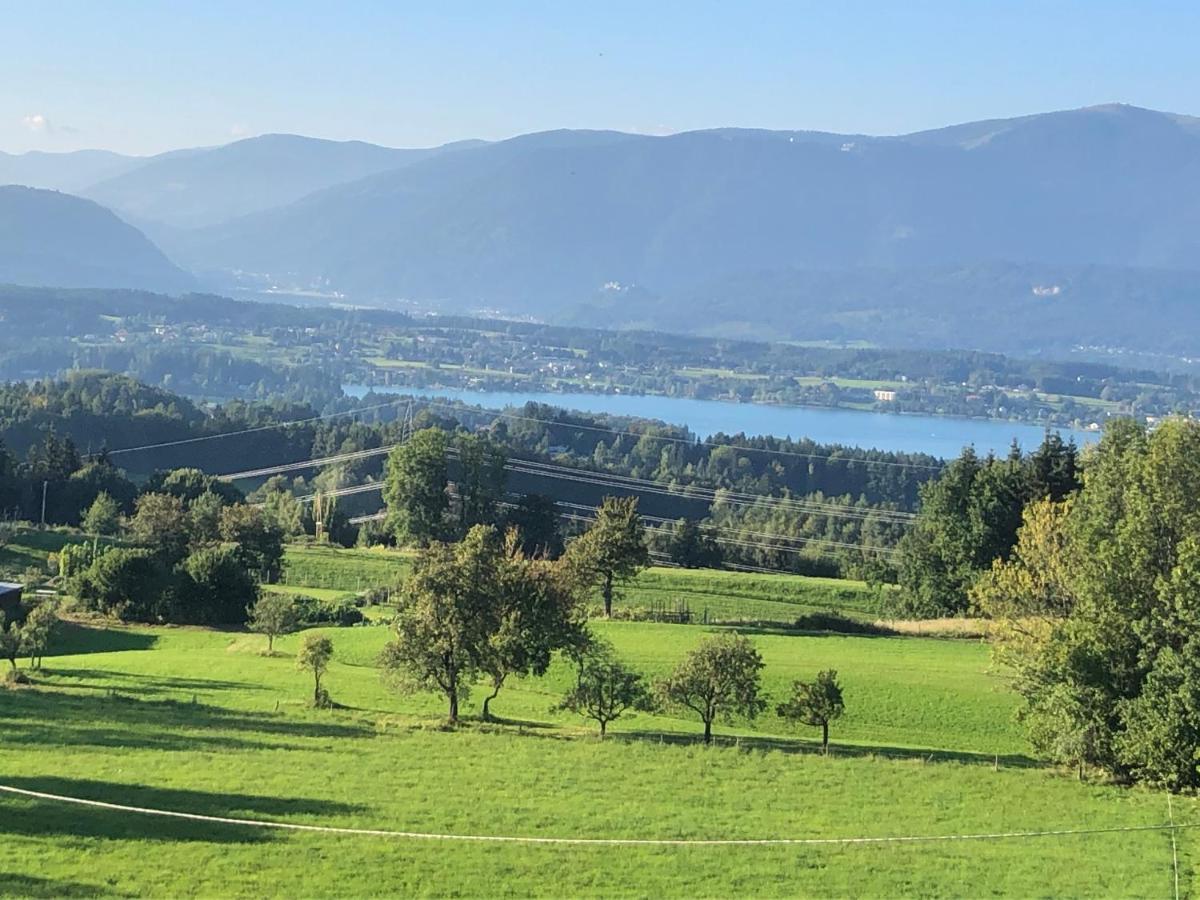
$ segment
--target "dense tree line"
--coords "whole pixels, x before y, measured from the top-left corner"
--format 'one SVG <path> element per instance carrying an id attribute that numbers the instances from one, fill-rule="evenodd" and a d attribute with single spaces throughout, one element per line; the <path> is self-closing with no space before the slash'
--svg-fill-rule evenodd
<path id="1" fill-rule="evenodd" d="M 245 622 L 258 597 L 260 581 L 272 581 L 279 576 L 283 554 L 283 533 L 262 509 L 240 502 L 240 497 L 227 486 L 195 470 L 178 470 L 161 477 L 136 499 L 134 515 L 128 521 L 128 533 L 135 546 L 94 547 L 92 558 L 68 556 L 64 572 L 73 595 L 89 609 L 129 621 L 204 624 L 231 624 Z"/>
<path id="2" fill-rule="evenodd" d="M 1024 509 L 1030 502 L 1046 498 L 1060 502 L 1080 487 L 1080 460 L 1077 448 L 1051 433 L 1033 453 L 1024 455 L 1016 445 L 1006 457 L 980 457 L 970 448 L 949 464 L 939 478 L 922 486 L 920 516 L 898 544 L 901 553 L 898 600 L 901 613 L 917 618 L 959 614 L 968 610 L 970 589 L 996 560 L 1006 560 L 1016 543 Z"/>
<path id="3" fill-rule="evenodd" d="M 997 652 L 1013 668 L 1024 703 L 1022 714 L 1036 747 L 1052 758 L 1081 767 L 1096 766 L 1113 775 L 1178 790 L 1200 787 L 1200 502 L 1200 423 L 1171 419 L 1152 432 L 1127 421 L 1112 426 L 1084 466 L 1082 488 L 1072 496 L 1040 498 L 1025 509 L 1015 548 L 1006 559 L 998 559 L 972 590 L 978 609 L 999 621 Z"/>

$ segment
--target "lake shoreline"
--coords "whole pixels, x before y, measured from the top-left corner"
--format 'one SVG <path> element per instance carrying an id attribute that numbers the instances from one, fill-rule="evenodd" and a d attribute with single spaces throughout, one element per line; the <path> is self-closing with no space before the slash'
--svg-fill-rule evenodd
<path id="1" fill-rule="evenodd" d="M 687 428 L 703 440 L 717 433 L 779 437 L 806 437 L 817 442 L 869 448 L 892 452 L 924 452 L 943 459 L 957 456 L 965 446 L 974 445 L 979 452 L 1005 453 L 1014 438 L 1024 446 L 1039 444 L 1046 432 L 1056 432 L 1082 445 L 1099 439 L 1099 432 L 1014 420 L 919 413 L 721 399 L 700 399 L 648 393 L 626 393 L 476 390 L 448 387 L 431 388 L 345 384 L 343 390 L 347 396 L 362 397 L 368 394 L 451 400 L 488 409 L 515 408 L 531 401 L 577 412 L 659 421 Z M 845 431 L 848 424 L 851 432 L 868 431 L 856 437 L 827 438 L 824 431 Z M 728 417 L 715 406 L 744 413 L 731 417 L 742 421 L 741 428 L 723 420 Z M 923 434 L 911 426 L 928 426 L 938 430 Z M 721 419 L 719 427 L 704 427 L 703 423 Z M 789 414 L 798 421 L 783 421 Z M 949 430 L 953 435 L 937 433 Z"/>

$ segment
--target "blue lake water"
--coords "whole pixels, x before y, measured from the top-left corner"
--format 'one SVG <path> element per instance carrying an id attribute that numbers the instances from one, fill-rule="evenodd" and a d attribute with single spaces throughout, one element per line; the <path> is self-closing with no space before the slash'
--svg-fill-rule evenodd
<path id="1" fill-rule="evenodd" d="M 495 410 L 532 401 L 579 411 L 640 417 L 685 426 L 703 439 L 717 432 L 813 439 L 821 443 L 874 448 L 887 451 L 923 452 L 943 458 L 956 457 L 966 445 L 973 445 L 978 453 L 1005 453 L 1015 437 L 1027 451 L 1041 443 L 1046 429 L 1040 426 L 997 420 L 879 413 L 851 410 L 715 401 L 673 397 L 580 393 L 477 391 L 462 389 L 378 388 L 383 391 L 433 398 L 446 398 Z M 1057 428 L 1064 439 L 1073 437 L 1079 445 L 1097 440 L 1098 434 Z M 348 395 L 363 396 L 370 389 L 350 384 L 344 388 Z"/>

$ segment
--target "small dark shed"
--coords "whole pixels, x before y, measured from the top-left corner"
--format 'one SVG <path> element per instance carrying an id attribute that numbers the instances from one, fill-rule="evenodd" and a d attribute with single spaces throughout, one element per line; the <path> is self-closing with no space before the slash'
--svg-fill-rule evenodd
<path id="1" fill-rule="evenodd" d="M 22 597 L 22 585 L 14 583 L 0 582 L 0 612 L 4 612 L 6 621 L 12 621 L 19 620 L 22 609 L 21 603 Z"/>

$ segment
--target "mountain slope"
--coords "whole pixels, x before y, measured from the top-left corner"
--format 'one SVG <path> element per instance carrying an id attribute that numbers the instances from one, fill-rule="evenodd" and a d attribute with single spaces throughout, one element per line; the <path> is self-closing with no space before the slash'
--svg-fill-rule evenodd
<path id="1" fill-rule="evenodd" d="M 728 129 L 655 137 L 598 132 L 557 132 L 524 137 L 426 159 L 393 171 L 327 189 L 290 205 L 183 236 L 173 246 L 178 258 L 194 266 L 267 272 L 302 283 L 321 283 L 360 299 L 402 297 L 501 306 L 512 312 L 551 315 L 611 282 L 636 283 L 663 297 L 707 282 L 759 270 L 950 267 L 998 260 L 1035 263 L 1195 268 L 1200 265 L 1200 135 L 1194 119 L 1111 105 L 890 138 Z"/>
<path id="2" fill-rule="evenodd" d="M 192 277 L 175 266 L 141 232 L 119 219 L 115 214 L 90 201 L 58 192 L 18 186 L 0 186 L 0 282 L 35 286 L 143 288 L 167 292 L 190 290 L 194 285 Z"/>
<path id="3" fill-rule="evenodd" d="M 605 289 L 561 316 L 572 323 L 597 327 L 685 331 L 715 337 L 742 337 L 769 340 L 826 341 L 841 344 L 864 342 L 879 346 L 934 349 L 967 347 L 1014 354 L 1044 353 L 1060 358 L 1087 348 L 1134 350 L 1146 354 L 1193 358 L 1200 354 L 1200 271 L 1029 263 L 988 263 L 962 266 L 835 270 L 787 269 L 740 274 L 660 297 L 633 289 Z"/>
<path id="4" fill-rule="evenodd" d="M 101 150 L 82 150 L 74 152 L 56 153 L 33 151 L 17 155 L 0 152 L 0 184 L 12 184 L 71 192 L 76 192 L 100 180 L 116 176 L 141 164 L 142 159 Z"/>
<path id="5" fill-rule="evenodd" d="M 131 170 L 90 186 L 83 194 L 137 221 L 151 221 L 178 228 L 211 225 L 238 216 L 286 204 L 325 188 L 412 163 L 440 152 L 443 148 L 424 150 L 399 150 L 356 141 L 338 142 L 297 136 L 275 134 L 242 140 L 223 146 L 163 154 Z"/>

